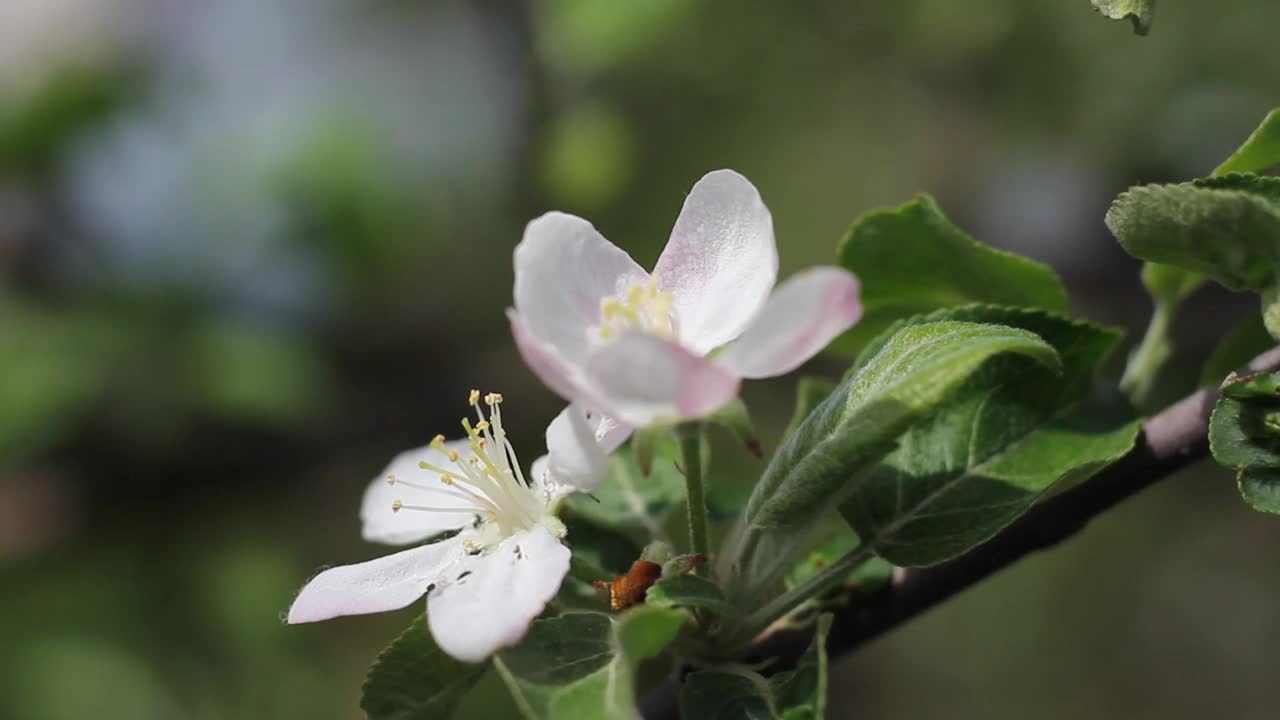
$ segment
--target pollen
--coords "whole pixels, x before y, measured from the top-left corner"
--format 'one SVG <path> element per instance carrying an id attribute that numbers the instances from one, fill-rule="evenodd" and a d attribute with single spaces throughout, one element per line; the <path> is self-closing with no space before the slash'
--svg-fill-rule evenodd
<path id="1" fill-rule="evenodd" d="M 662 290 L 657 276 L 651 276 L 647 280 L 633 283 L 617 295 L 602 298 L 600 302 L 600 323 L 596 328 L 597 334 L 604 339 L 609 339 L 624 331 L 638 331 L 650 333 L 663 337 L 675 336 L 674 299 L 672 293 Z"/>

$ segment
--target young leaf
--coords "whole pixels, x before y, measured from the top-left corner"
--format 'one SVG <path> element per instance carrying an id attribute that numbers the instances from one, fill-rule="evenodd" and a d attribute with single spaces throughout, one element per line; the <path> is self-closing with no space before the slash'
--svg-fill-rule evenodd
<path id="1" fill-rule="evenodd" d="M 828 380 L 811 376 L 801 376 L 797 384 L 796 393 L 796 403 L 792 418 L 783 433 L 783 437 L 789 436 L 813 411 L 824 400 L 836 389 L 837 384 Z"/>
<path id="2" fill-rule="evenodd" d="M 897 331 L 867 363 L 847 379 L 782 443 L 753 492 L 746 513 L 747 522 L 754 528 L 786 528 L 809 523 L 841 495 L 856 473 L 874 463 L 891 449 L 897 437 L 915 422 L 933 411 L 965 378 L 992 357 L 1007 353 L 1023 354 L 1054 370 L 1061 366 L 1057 351 L 1034 333 L 1017 328 L 985 323 L 942 321 L 910 326 Z"/>
<path id="3" fill-rule="evenodd" d="M 1214 171 L 1213 175 L 1224 175 L 1230 173 L 1254 173 L 1263 174 L 1275 170 L 1280 164 L 1280 109 L 1273 109 L 1239 149 Z"/>
<path id="4" fill-rule="evenodd" d="M 825 717 L 828 661 L 826 649 L 826 641 L 833 619 L 829 613 L 818 618 L 813 641 L 798 663 L 795 670 L 777 675 L 769 680 L 775 694 L 775 702 L 784 720 L 821 720 Z"/>
<path id="5" fill-rule="evenodd" d="M 857 536 L 845 523 L 841 522 L 842 526 L 823 541 L 811 549 L 806 556 L 792 566 L 785 579 L 787 588 L 794 588 L 811 579 L 831 564 L 854 549 L 859 543 Z M 854 590 L 858 592 L 874 592 L 892 579 L 893 566 L 881 558 L 873 558 L 850 573 L 843 591 Z"/>
<path id="6" fill-rule="evenodd" d="M 632 452 L 615 452 L 610 456 L 607 476 L 591 496 L 576 493 L 565 500 L 570 512 L 583 517 L 602 527 L 638 529 L 644 531 L 652 538 L 663 538 L 663 525 L 669 512 L 684 500 L 684 478 L 676 466 L 677 450 L 675 441 L 668 434 L 660 438 L 654 448 L 653 465 L 648 476 L 644 476 Z"/>
<path id="7" fill-rule="evenodd" d="M 731 666 L 690 673 L 682 689 L 679 703 L 682 717 L 688 720 L 718 719 L 783 720 L 821 720 L 825 717 L 828 669 L 826 638 L 832 622 L 831 615 L 822 615 L 818 621 L 813 642 L 793 670 L 766 679 L 757 673 L 741 667 Z"/>
<path id="8" fill-rule="evenodd" d="M 1142 269 L 1142 280 L 1153 300 L 1154 311 L 1148 327 L 1141 342 L 1132 352 L 1120 384 L 1122 390 L 1136 406 L 1146 407 L 1159 381 L 1160 370 L 1172 354 L 1172 342 L 1169 336 L 1177 308 L 1185 298 L 1202 285 L 1207 279 L 1202 273 L 1187 268 L 1147 261 Z M 1235 190 L 1257 194 L 1258 198 L 1280 203 L 1280 185 L 1269 179 L 1253 175 L 1225 174 L 1221 166 L 1213 177 L 1192 182 L 1189 186 L 1208 189 Z M 1257 151 L 1246 153 L 1245 159 L 1257 159 L 1266 152 L 1260 144 Z"/>
<path id="9" fill-rule="evenodd" d="M 1108 18 L 1118 20 L 1127 19 L 1131 20 L 1136 34 L 1145 35 L 1149 32 L 1153 16 L 1155 0 L 1092 0 L 1093 8 Z"/>
<path id="10" fill-rule="evenodd" d="M 1212 415 L 1209 434 L 1212 453 L 1219 463 L 1236 471 L 1241 496 L 1257 510 L 1280 514 L 1280 395 L 1276 392 L 1280 384 L 1280 373 L 1269 373 L 1230 380 L 1223 387 L 1223 393 Z"/>
<path id="11" fill-rule="evenodd" d="M 1119 196 L 1107 213 L 1106 223 L 1123 247 L 1135 257 L 1206 275 L 1232 290 L 1263 290 L 1273 285 L 1280 258 L 1280 179 L 1248 175 L 1230 175 L 1194 183 L 1135 187 Z"/>
<path id="12" fill-rule="evenodd" d="M 645 600 L 645 604 L 657 607 L 687 607 L 704 609 L 719 614 L 724 614 L 729 608 L 719 587 L 709 579 L 691 574 L 680 574 L 661 579 L 648 590 Z"/>
<path id="13" fill-rule="evenodd" d="M 772 692 L 767 680 L 757 673 L 741 667 L 727 667 L 690 673 L 682 687 L 679 700 L 681 716 L 684 720 L 776 720 L 780 717 L 772 703 Z"/>
<path id="14" fill-rule="evenodd" d="M 870 212 L 856 220 L 837 250 L 840 265 L 857 273 L 862 281 L 863 317 L 855 327 L 836 340 L 831 347 L 852 354 L 891 325 L 894 321 L 943 308 L 978 302 L 1013 306 L 1036 307 L 1059 313 L 1067 312 L 1067 293 L 1055 272 L 1044 264 L 982 244 L 951 223 L 930 196 L 921 195 L 900 207 Z"/>
<path id="15" fill-rule="evenodd" d="M 425 615 L 421 615 L 375 661 L 364 684 L 360 706 L 371 720 L 430 720 L 448 717 L 463 697 L 488 669 L 487 663 L 471 664 L 457 661 L 438 648 L 427 629 Z"/>
<path id="16" fill-rule="evenodd" d="M 660 654 L 673 639 L 689 616 L 683 611 L 642 605 L 616 616 L 597 613 L 573 612 L 533 622 L 523 643 L 494 657 L 494 666 L 506 683 L 517 705 L 528 720 L 620 720 L 641 719 L 635 704 L 634 675 L 639 662 Z"/>
<path id="17" fill-rule="evenodd" d="M 1129 253 L 1144 260 L 1173 266 L 1189 273 L 1205 275 L 1232 290 L 1250 290 L 1262 293 L 1264 322 L 1273 336 L 1280 336 L 1280 284 L 1276 275 L 1280 265 L 1280 179 L 1246 174 L 1232 174 L 1175 185 L 1155 185 L 1132 188 L 1117 199 L 1107 213 L 1106 224 Z M 1132 387 L 1135 375 L 1146 371 L 1132 363 L 1125 380 Z M 1156 296 L 1159 317 L 1161 297 Z"/>
<path id="18" fill-rule="evenodd" d="M 1061 481 L 1081 479 L 1119 458 L 1133 446 L 1138 427 L 1136 422 L 1099 423 L 1077 408 L 1088 395 L 1096 369 L 1121 339 L 1118 332 L 1035 311 L 987 306 L 972 306 L 930 314 L 916 322 L 956 321 L 998 323 L 1035 333 L 1056 350 L 1062 363 L 1059 373 L 1022 356 L 1008 355 L 992 359 L 972 375 L 925 419 L 915 424 L 900 437 L 897 448 L 866 474 L 840 509 L 863 543 L 898 566 L 932 564 L 953 557 L 989 538 Z"/>

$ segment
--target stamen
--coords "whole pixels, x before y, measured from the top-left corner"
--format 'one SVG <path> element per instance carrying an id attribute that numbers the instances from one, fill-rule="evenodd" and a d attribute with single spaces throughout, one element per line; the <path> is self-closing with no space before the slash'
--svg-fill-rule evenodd
<path id="1" fill-rule="evenodd" d="M 405 504 L 397 500 L 393 505 L 393 510 L 397 512 L 402 509 L 409 510 L 434 512 L 437 513 L 463 513 L 472 515 L 483 514 L 472 508 L 447 508 L 419 505 Z"/>

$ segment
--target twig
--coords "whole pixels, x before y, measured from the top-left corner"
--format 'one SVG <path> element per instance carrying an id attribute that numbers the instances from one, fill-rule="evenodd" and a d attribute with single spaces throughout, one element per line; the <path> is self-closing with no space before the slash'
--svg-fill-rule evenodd
<path id="1" fill-rule="evenodd" d="M 1208 421 L 1218 395 L 1217 387 L 1196 392 L 1147 420 L 1133 450 L 1086 483 L 1039 504 L 992 539 L 956 559 L 928 568 L 899 570 L 884 590 L 837 614 L 827 642 L 828 653 L 835 658 L 892 629 L 1032 553 L 1052 547 L 1072 537 L 1097 516 L 1135 494 L 1208 455 Z M 751 657 L 775 659 L 774 668 L 792 667 L 811 641 L 810 631 L 785 628 L 759 639 L 752 649 Z M 675 680 L 668 681 L 644 699 L 644 717 L 654 720 L 677 717 Z M 1246 369 L 1251 372 L 1280 370 L 1280 346 L 1255 358 Z"/>

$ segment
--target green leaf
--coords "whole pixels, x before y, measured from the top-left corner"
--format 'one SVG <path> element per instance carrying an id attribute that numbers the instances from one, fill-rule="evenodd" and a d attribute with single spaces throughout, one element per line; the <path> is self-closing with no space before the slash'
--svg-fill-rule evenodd
<path id="1" fill-rule="evenodd" d="M 1035 333 L 1056 350 L 1061 369 L 1050 368 L 1027 357 L 1008 355 L 992 359 L 971 375 L 922 421 L 915 424 L 899 438 L 898 447 L 866 474 L 840 509 L 863 543 L 897 566 L 934 564 L 959 554 L 992 536 L 1062 481 L 1076 481 L 1110 464 L 1132 448 L 1138 428 L 1137 422 L 1100 423 L 1078 407 L 1089 393 L 1097 367 L 1120 341 L 1118 332 L 1036 311 L 988 306 L 971 306 L 932 314 L 916 321 L 925 324 L 948 321 L 997 323 Z"/>
<path id="2" fill-rule="evenodd" d="M 768 465 L 748 504 L 746 519 L 754 528 L 783 528 L 806 524 L 839 497 L 859 471 L 873 464 L 891 449 L 897 437 L 941 403 L 952 390 L 990 358 L 1007 353 L 1023 354 L 1054 370 L 1061 364 L 1055 349 L 1030 331 L 994 324 L 942 321 L 908 326 L 894 333 L 871 359 L 836 389 L 784 442 Z"/>
<path id="3" fill-rule="evenodd" d="M 806 556 L 792 567 L 786 578 L 787 588 L 794 588 L 811 579 L 836 560 L 850 552 L 859 544 L 857 536 L 845 523 L 841 522 L 842 527 L 837 528 L 823 541 L 809 551 Z M 893 566 L 880 558 L 873 558 L 850 573 L 844 591 L 854 588 L 861 592 L 873 592 L 890 580 L 893 572 Z"/>
<path id="4" fill-rule="evenodd" d="M 572 612 L 558 617 L 534 621 L 523 643 L 494 657 L 494 666 L 505 681 L 522 713 L 531 720 L 607 718 L 611 720 L 639 720 L 640 716 L 635 706 L 635 672 L 640 662 L 658 655 L 672 642 L 689 616 L 683 611 L 642 605 L 615 616 L 598 613 Z"/>
<path id="5" fill-rule="evenodd" d="M 744 668 L 727 667 L 690 673 L 682 687 L 679 701 L 681 716 L 685 720 L 776 720 L 779 716 L 772 704 L 772 692 L 767 680 L 757 673 Z"/>
<path id="6" fill-rule="evenodd" d="M 1253 358 L 1275 345 L 1275 342 L 1268 333 L 1260 317 L 1253 315 L 1236 324 L 1221 341 L 1208 358 L 1200 376 L 1199 387 L 1218 387 L 1232 371 L 1243 367 Z"/>
<path id="7" fill-rule="evenodd" d="M 709 579 L 691 574 L 680 574 L 661 579 L 649 589 L 645 598 L 645 604 L 657 607 L 688 607 L 704 609 L 722 615 L 728 611 L 728 605 L 719 587 Z"/>
<path id="8" fill-rule="evenodd" d="M 1153 17 L 1155 0 L 1091 0 L 1094 9 L 1108 18 L 1117 20 L 1128 19 L 1132 22 L 1135 34 L 1145 35 L 1149 32 Z"/>
<path id="9" fill-rule="evenodd" d="M 1232 290 L 1262 290 L 1273 286 L 1280 261 L 1280 178 L 1265 178 L 1249 175 L 1229 175 L 1220 178 L 1173 185 L 1151 185 L 1132 188 L 1118 197 L 1107 213 L 1106 223 L 1123 247 L 1135 257 L 1203 274 Z"/>
<path id="10" fill-rule="evenodd" d="M 796 394 L 796 403 L 792 418 L 783 433 L 784 438 L 792 434 L 795 430 L 837 387 L 836 383 L 826 379 L 810 376 L 802 376 L 797 383 Z"/>
<path id="11" fill-rule="evenodd" d="M 1228 173 L 1256 173 L 1261 174 L 1273 171 L 1280 165 L 1280 109 L 1273 109 L 1239 149 L 1214 171 L 1213 175 L 1224 175 Z"/>
<path id="12" fill-rule="evenodd" d="M 755 672 L 739 666 L 728 666 L 691 673 L 682 688 L 679 702 L 682 717 L 688 720 L 821 720 L 825 717 L 828 678 L 828 663 L 825 640 L 833 622 L 830 614 L 819 617 L 813 641 L 794 669 L 767 679 Z"/>
<path id="13" fill-rule="evenodd" d="M 571 513 L 581 516 L 602 527 L 643 530 L 650 538 L 664 538 L 663 525 L 668 514 L 684 500 L 684 477 L 676 466 L 677 450 L 675 440 L 668 433 L 657 440 L 654 450 L 654 461 L 649 475 L 644 477 L 633 452 L 615 452 L 610 456 L 607 476 L 593 495 L 575 494 L 566 498 L 566 505 Z"/>
<path id="14" fill-rule="evenodd" d="M 1154 262 L 1147 262 L 1142 269 L 1142 280 L 1154 300 L 1154 312 L 1142 341 L 1130 356 L 1120 385 L 1122 390 L 1137 407 L 1147 407 L 1160 381 L 1160 372 L 1172 354 L 1173 350 L 1170 332 L 1177 309 L 1183 300 L 1203 284 L 1207 279 L 1201 272 Z M 1231 190 L 1254 194 L 1259 199 L 1273 204 L 1280 203 L 1280 184 L 1271 179 L 1250 175 L 1232 174 L 1195 181 L 1184 186 L 1209 190 Z M 1277 304 L 1268 302 L 1263 307 L 1271 307 Z M 1275 324 L 1280 326 L 1280 317 Z M 1217 242 L 1211 239 L 1205 242 Z"/>
<path id="15" fill-rule="evenodd" d="M 864 315 L 856 326 L 835 341 L 832 347 L 853 354 L 895 321 L 938 309 L 974 303 L 982 303 L 1039 308 L 1063 314 L 1067 311 L 1067 294 L 1057 274 L 1044 264 L 982 244 L 954 225 L 928 195 L 922 195 L 897 208 L 873 211 L 857 219 L 837 250 L 840 265 L 860 275 Z"/>
<path id="16" fill-rule="evenodd" d="M 1276 275 L 1280 265 L 1280 179 L 1247 174 L 1232 174 L 1175 185 L 1154 185 L 1132 188 L 1117 199 L 1107 213 L 1106 224 L 1128 252 L 1141 259 L 1173 266 L 1187 272 L 1207 276 L 1231 290 L 1255 290 L 1262 294 L 1264 321 L 1272 335 L 1280 337 L 1280 284 Z M 1152 324 L 1168 326 L 1172 309 L 1177 304 L 1157 297 L 1157 313 Z M 1126 372 L 1126 385 L 1135 386 L 1137 376 L 1150 371 L 1139 366 L 1140 355 Z M 1182 277 L 1181 288 L 1194 280 Z M 1148 337 L 1158 328 L 1149 328 Z M 1180 285 L 1166 281 L 1171 288 Z"/>
<path id="17" fill-rule="evenodd" d="M 425 615 L 420 615 L 403 634 L 382 653 L 371 668 L 363 688 L 360 706 L 371 720 L 431 720 L 448 717 L 463 697 L 488 669 L 486 664 L 471 664 L 458 661 L 444 653 L 435 643 L 427 628 Z"/>
<path id="18" fill-rule="evenodd" d="M 1280 391 L 1280 373 L 1268 373 L 1234 379 L 1227 383 L 1211 417 L 1209 437 L 1213 455 L 1219 463 L 1234 470 L 1242 497 L 1257 510 L 1280 514 Z"/>
<path id="19" fill-rule="evenodd" d="M 795 670 L 774 676 L 770 682 L 775 694 L 775 702 L 781 713 L 783 720 L 822 720 L 825 716 L 827 689 L 828 661 L 826 649 L 826 641 L 833 619 L 830 614 L 823 614 L 818 620 L 813 641 L 799 661 Z"/>

